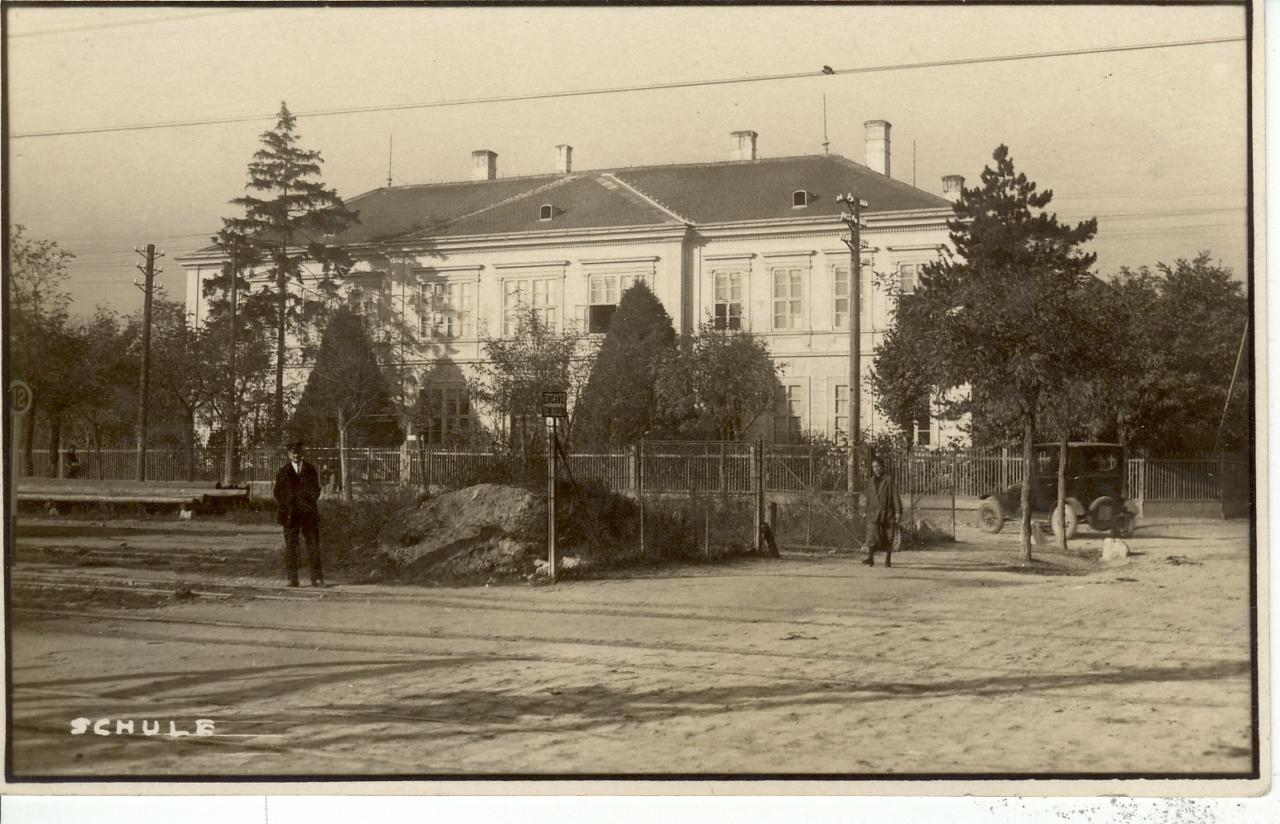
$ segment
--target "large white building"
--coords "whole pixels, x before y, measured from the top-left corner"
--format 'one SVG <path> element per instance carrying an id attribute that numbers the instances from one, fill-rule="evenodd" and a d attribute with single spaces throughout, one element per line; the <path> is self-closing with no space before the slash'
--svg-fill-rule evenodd
<path id="1" fill-rule="evenodd" d="M 509 334 L 519 306 L 528 304 L 552 324 L 575 323 L 591 333 L 604 333 L 622 292 L 635 280 L 644 280 L 663 303 L 680 333 L 693 331 L 703 318 L 726 330 L 749 330 L 764 337 L 784 372 L 773 415 L 757 424 L 758 435 L 785 442 L 799 430 L 841 433 L 848 429 L 850 258 L 838 195 L 848 192 L 865 201 L 861 293 L 862 425 L 874 431 L 889 427 L 876 411 L 865 376 L 889 318 L 888 280 L 911 290 L 919 265 L 937 257 L 948 240 L 946 222 L 953 215 L 950 199 L 890 178 L 890 124 L 880 120 L 866 123 L 866 165 L 833 155 L 758 158 L 755 131 L 734 132 L 727 161 L 575 171 L 571 146 L 555 146 L 554 170 L 542 175 L 502 178 L 494 151 L 474 151 L 471 181 L 381 188 L 347 200 L 360 221 L 328 242 L 343 244 L 359 263 L 348 281 L 368 296 L 383 295 L 419 334 L 404 357 L 412 370 L 450 364 L 457 385 L 440 390 L 437 435 L 458 428 L 474 410 L 465 401 L 464 375 L 483 357 L 481 335 Z M 179 259 L 187 272 L 187 310 L 198 323 L 203 316 L 202 280 L 216 274 L 222 262 L 213 248 Z M 918 441 L 938 444 L 954 433 L 922 409 Z M 957 196 L 963 179 L 952 175 L 943 180 L 944 195 Z"/>

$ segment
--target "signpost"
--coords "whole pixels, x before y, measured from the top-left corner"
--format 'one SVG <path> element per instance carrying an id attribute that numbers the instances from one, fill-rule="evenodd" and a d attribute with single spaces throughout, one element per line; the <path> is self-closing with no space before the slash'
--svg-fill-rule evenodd
<path id="1" fill-rule="evenodd" d="M 557 420 L 563 418 L 567 418 L 567 391 L 542 391 L 542 415 L 546 421 L 547 437 L 548 491 L 548 557 L 550 582 L 555 583 L 556 573 L 555 494 L 556 490 L 558 446 L 557 437 Z"/>
<path id="2" fill-rule="evenodd" d="M 26 417 L 33 404 L 33 393 L 29 384 L 21 380 L 14 380 L 9 383 L 12 434 L 9 461 L 8 487 L 10 498 L 10 515 L 15 518 L 17 510 L 16 481 L 19 474 L 18 468 L 22 453 L 21 444 L 26 425 Z"/>

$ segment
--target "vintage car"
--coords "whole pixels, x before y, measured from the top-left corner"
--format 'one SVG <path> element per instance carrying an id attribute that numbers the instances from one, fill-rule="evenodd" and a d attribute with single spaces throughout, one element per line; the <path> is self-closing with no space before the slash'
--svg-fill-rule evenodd
<path id="1" fill-rule="evenodd" d="M 1079 522 L 1084 519 L 1093 530 L 1105 532 L 1115 531 L 1123 537 L 1130 537 L 1136 527 L 1137 507 L 1124 496 L 1127 463 L 1123 448 L 1115 444 L 1070 442 L 1067 449 L 1065 526 L 1068 538 L 1074 536 Z M 1059 528 L 1056 513 L 1060 444 L 1038 444 L 1033 447 L 1033 482 L 1030 491 L 1032 518 L 1049 519 L 1056 535 Z M 1000 532 L 1005 520 L 1018 518 L 1021 513 L 1021 484 L 1014 484 L 984 499 L 980 505 L 977 517 L 978 526 L 989 533 Z"/>

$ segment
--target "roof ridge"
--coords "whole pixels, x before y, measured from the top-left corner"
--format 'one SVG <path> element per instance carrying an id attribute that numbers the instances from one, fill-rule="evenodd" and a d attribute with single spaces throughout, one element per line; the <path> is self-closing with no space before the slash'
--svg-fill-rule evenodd
<path id="1" fill-rule="evenodd" d="M 767 157 L 748 160 L 697 161 L 680 163 L 628 165 L 575 170 L 572 176 L 583 176 L 597 174 L 609 174 L 637 170 L 675 169 L 695 167 L 724 167 L 736 165 L 747 165 L 807 159 L 838 158 L 856 166 L 860 165 L 840 155 L 803 154 L 775 157 Z M 390 187 L 380 187 L 352 196 L 350 200 L 366 197 L 380 192 L 401 191 L 420 188 L 466 186 L 496 182 L 512 182 L 542 178 L 562 179 L 564 175 L 556 173 L 540 173 L 496 178 L 490 180 L 465 180 L 443 181 L 402 184 Z"/>
<path id="2" fill-rule="evenodd" d="M 886 181 L 902 189 L 923 193 L 937 198 L 941 200 L 946 200 L 942 196 L 916 186 L 894 178 L 890 175 L 879 172 L 867 166 L 840 155 L 831 155 L 837 163 L 880 176 Z"/>
<path id="3" fill-rule="evenodd" d="M 686 224 L 693 224 L 694 222 L 688 219 L 654 197 L 621 179 L 611 172 L 599 172 L 598 176 L 608 178 L 643 200 L 650 205 L 664 212 L 679 221 Z"/>
<path id="4" fill-rule="evenodd" d="M 485 213 L 548 190 L 564 185 L 569 182 L 578 179 L 577 175 L 570 174 L 561 176 L 543 185 L 528 189 L 454 217 L 433 226 L 429 230 L 436 230 L 444 228 L 469 218 Z M 425 226 L 424 229 L 414 232 L 415 235 L 428 230 Z"/>

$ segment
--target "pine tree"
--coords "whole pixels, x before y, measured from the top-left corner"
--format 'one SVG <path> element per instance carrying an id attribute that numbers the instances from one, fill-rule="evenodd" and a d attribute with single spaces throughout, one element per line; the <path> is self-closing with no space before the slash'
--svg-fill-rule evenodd
<path id="1" fill-rule="evenodd" d="M 663 362 L 675 352 L 676 334 L 670 318 L 661 303 L 645 283 L 638 282 L 622 294 L 617 310 L 611 320 L 583 394 L 574 429 L 575 443 L 588 448 L 614 448 L 628 446 L 660 426 L 655 386 L 658 372 Z"/>
<path id="2" fill-rule="evenodd" d="M 261 146 L 248 166 L 249 182 L 246 188 L 262 196 L 247 195 L 231 201 L 245 210 L 245 216 L 224 221 L 227 238 L 247 239 L 269 261 L 273 290 L 252 296 L 248 311 L 269 311 L 275 336 L 275 390 L 272 419 L 275 432 L 280 433 L 284 419 L 284 375 L 288 334 L 313 319 L 321 303 L 289 289 L 292 281 L 302 282 L 303 261 L 315 261 L 321 268 L 317 291 L 330 297 L 336 293 L 334 278 L 345 273 L 352 263 L 342 249 L 324 241 L 340 232 L 356 220 L 336 192 L 319 180 L 322 161 L 319 151 L 300 149 L 295 118 L 282 102 L 276 126 L 261 135 Z"/>
<path id="3" fill-rule="evenodd" d="M 1096 219 L 1067 227 L 1045 209 L 1052 200 L 1052 191 L 1037 192 L 1037 185 L 1015 169 L 1006 146 L 1000 145 L 993 154 L 994 166 L 984 168 L 979 186 L 963 189 L 949 228 L 954 254 L 926 266 L 915 293 L 902 296 L 895 318 L 898 324 L 896 345 L 906 350 L 877 356 L 877 375 L 884 381 L 895 369 L 905 395 L 917 390 L 923 380 L 939 395 L 963 386 L 969 390 L 968 408 L 975 420 L 1016 421 L 1020 430 L 1027 478 L 1032 478 L 1032 455 L 1037 421 L 1060 399 L 1071 384 L 1105 367 L 1105 337 L 1090 301 L 1094 256 L 1080 250 L 1096 233 Z M 1022 558 L 1031 560 L 1029 485 L 1022 485 Z M 901 365 L 914 360 L 911 372 Z"/>

